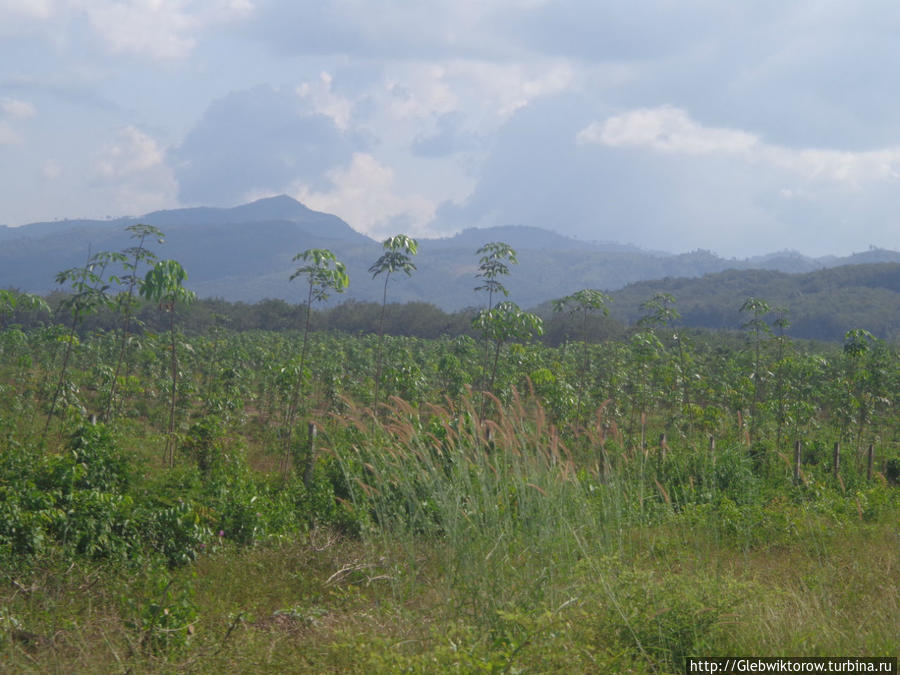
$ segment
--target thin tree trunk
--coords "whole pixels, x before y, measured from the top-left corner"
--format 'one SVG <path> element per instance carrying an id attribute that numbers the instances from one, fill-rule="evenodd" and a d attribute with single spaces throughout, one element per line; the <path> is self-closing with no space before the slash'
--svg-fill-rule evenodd
<path id="1" fill-rule="evenodd" d="M 176 340 L 174 327 L 175 315 L 175 302 L 173 301 L 170 309 L 171 313 L 170 323 L 171 343 L 171 348 L 172 352 L 171 359 L 172 389 L 170 408 L 170 412 L 169 425 L 165 452 L 166 454 L 165 460 L 170 467 L 174 467 L 175 461 L 175 445 L 174 441 L 175 425 L 175 414 L 177 390 L 177 365 Z"/>
<path id="2" fill-rule="evenodd" d="M 485 401 L 485 391 L 487 387 L 488 373 L 488 366 L 490 358 L 490 340 L 485 335 L 484 354 L 482 368 L 481 380 L 479 385 L 480 395 L 480 417 L 484 419 Z M 489 299 L 487 309 L 488 315 L 492 308 L 492 302 L 493 290 L 489 288 Z"/>
<path id="3" fill-rule="evenodd" d="M 311 305 L 313 289 L 312 281 L 310 281 L 302 347 L 298 374 L 292 394 L 286 421 L 285 440 L 283 463 L 283 472 L 286 476 L 289 467 L 290 459 L 290 452 L 293 428 L 303 383 L 305 359 L 307 351 L 309 330 L 311 313 Z"/>
<path id="4" fill-rule="evenodd" d="M 62 389 L 64 382 L 68 364 L 72 350 L 72 346 L 74 342 L 77 325 L 77 314 L 73 312 L 73 320 L 68 339 L 58 382 L 55 391 L 51 400 L 51 405 L 41 437 L 42 442 L 45 440 L 56 406 L 57 401 Z"/>
<path id="5" fill-rule="evenodd" d="M 493 392 L 499 359 L 499 357 L 502 341 L 498 340 L 496 343 L 490 380 L 488 388 L 488 391 Z M 485 398 L 483 393 L 482 400 L 481 418 L 483 419 L 485 415 Z"/>
<path id="6" fill-rule="evenodd" d="M 690 381 L 686 369 L 682 341 L 679 335 L 677 340 L 679 349 L 679 358 L 683 382 L 685 405 L 687 407 L 689 423 L 688 436 L 692 436 L 694 421 L 690 395 Z"/>
<path id="7" fill-rule="evenodd" d="M 383 328 L 386 304 L 387 290 L 390 273 L 388 272 L 385 277 L 383 296 L 383 300 L 379 322 L 378 343 L 376 365 L 376 371 L 373 412 L 377 418 L 379 414 L 378 410 L 380 387 L 382 372 L 383 334 Z"/>
<path id="8" fill-rule="evenodd" d="M 104 421 L 109 421 L 112 406 L 116 390 L 121 367 L 125 361 L 126 355 L 131 316 L 131 304 L 133 297 L 136 280 L 136 272 L 140 254 L 143 250 L 143 246 L 146 234 L 140 239 L 138 248 L 134 256 L 132 263 L 131 277 L 126 302 L 126 314 L 123 322 L 122 335 L 122 342 L 106 406 L 103 417 Z"/>

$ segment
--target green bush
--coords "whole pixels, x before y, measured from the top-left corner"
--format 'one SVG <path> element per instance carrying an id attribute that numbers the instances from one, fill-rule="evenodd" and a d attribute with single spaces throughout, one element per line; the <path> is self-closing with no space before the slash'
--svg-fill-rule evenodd
<path id="1" fill-rule="evenodd" d="M 200 509 L 191 503 L 179 501 L 170 506 L 146 508 L 139 516 L 139 523 L 144 539 L 154 551 L 162 556 L 171 568 L 193 562 L 213 535 L 205 519 L 200 517 Z"/>
<path id="2" fill-rule="evenodd" d="M 75 429 L 71 436 L 65 453 L 48 457 L 38 467 L 35 477 L 35 482 L 39 488 L 46 490 L 58 489 L 70 492 L 76 490 L 96 490 L 109 493 L 121 493 L 127 489 L 131 481 L 131 471 L 129 461 L 119 449 L 111 430 L 105 425 L 82 424 Z"/>

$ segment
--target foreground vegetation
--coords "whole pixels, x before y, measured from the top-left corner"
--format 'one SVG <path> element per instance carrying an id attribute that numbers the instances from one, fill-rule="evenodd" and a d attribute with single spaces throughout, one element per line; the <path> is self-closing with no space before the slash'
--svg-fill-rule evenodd
<path id="1" fill-rule="evenodd" d="M 501 297 L 502 268 L 515 260 L 500 245 L 484 249 L 478 282 L 489 298 L 473 324 L 475 335 L 432 339 L 319 332 L 300 322 L 296 333 L 213 329 L 187 338 L 178 331 L 177 309 L 189 301 L 177 269 L 169 264 L 136 288 L 159 300 L 166 317 L 159 333 L 131 326 L 126 302 L 118 330 L 89 331 L 83 322 L 104 287 L 98 266 L 75 278 L 68 324 L 0 330 L 0 662 L 13 671 L 112 672 L 187 671 L 394 672 L 681 672 L 685 655 L 898 655 L 900 615 L 900 419 L 892 406 L 900 375 L 898 351 L 861 329 L 847 333 L 843 348 L 798 346 L 785 337 L 786 317 L 755 297 L 745 300 L 746 337 L 686 336 L 673 327 L 674 300 L 661 295 L 646 302 L 644 320 L 620 339 L 595 342 L 589 327 L 606 306 L 603 294 L 588 291 L 561 299 L 557 309 L 572 316 L 573 339 L 555 348 L 528 342 L 541 323 Z M 345 284 L 332 258 L 310 254 L 296 274 L 308 282 L 307 306 Z M 38 300 L 9 294 L 8 301 L 42 307 Z M 413 256 L 413 246 L 385 252 Z"/>

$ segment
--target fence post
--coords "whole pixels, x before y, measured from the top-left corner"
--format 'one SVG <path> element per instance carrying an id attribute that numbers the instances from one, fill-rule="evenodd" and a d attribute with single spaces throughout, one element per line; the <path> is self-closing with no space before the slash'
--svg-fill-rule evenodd
<path id="1" fill-rule="evenodd" d="M 833 450 L 833 472 L 836 479 L 839 477 L 840 459 L 840 442 L 835 440 Z"/>
<path id="2" fill-rule="evenodd" d="M 659 441 L 658 468 L 661 468 L 666 458 L 667 448 L 667 436 L 665 432 L 660 434 Z"/>
<path id="3" fill-rule="evenodd" d="M 709 452 L 712 458 L 713 467 L 715 466 L 716 460 L 716 446 L 715 439 L 714 435 L 709 435 Z"/>
<path id="4" fill-rule="evenodd" d="M 795 483 L 800 483 L 801 479 L 801 454 L 802 444 L 799 439 L 795 441 L 794 450 L 794 479 Z"/>

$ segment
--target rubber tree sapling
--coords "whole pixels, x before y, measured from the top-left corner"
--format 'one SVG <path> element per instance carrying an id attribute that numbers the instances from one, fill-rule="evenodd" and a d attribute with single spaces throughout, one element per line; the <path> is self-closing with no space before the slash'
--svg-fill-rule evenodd
<path id="1" fill-rule="evenodd" d="M 475 254 L 480 255 L 478 272 L 475 276 L 479 285 L 474 288 L 475 292 L 487 292 L 488 298 L 486 310 L 490 312 L 493 308 L 493 299 L 496 294 L 501 294 L 505 297 L 509 297 L 509 291 L 499 278 L 509 276 L 510 264 L 518 264 L 517 254 L 513 248 L 504 242 L 490 242 L 478 249 Z M 480 388 L 483 393 L 485 389 L 488 376 L 490 356 L 490 341 L 485 337 Z M 484 397 L 482 392 L 481 408 L 484 409 Z"/>
<path id="2" fill-rule="evenodd" d="M 779 307 L 774 310 L 776 317 L 774 324 L 778 331 L 775 339 L 777 343 L 776 380 L 776 398 L 775 402 L 777 423 L 776 442 L 776 448 L 781 451 L 783 433 L 786 421 L 786 397 L 787 393 L 786 376 L 790 364 L 787 349 L 790 345 L 786 332 L 790 325 L 787 308 Z"/>
<path id="3" fill-rule="evenodd" d="M 118 280 L 127 287 L 117 298 L 119 309 L 122 314 L 122 328 L 120 348 L 103 418 L 108 421 L 115 395 L 121 368 L 126 361 L 128 340 L 131 320 L 135 307 L 134 293 L 140 282 L 138 269 L 142 264 L 153 265 L 157 259 L 156 255 L 145 247 L 145 242 L 148 237 L 155 238 L 158 244 L 164 244 L 164 235 L 159 229 L 153 226 L 140 223 L 126 227 L 126 231 L 130 233 L 131 238 L 137 240 L 137 245 L 127 248 L 123 252 L 126 257 L 122 264 L 126 273 Z"/>
<path id="4" fill-rule="evenodd" d="M 140 296 L 158 303 L 162 309 L 170 314 L 170 336 L 172 389 L 171 393 L 169 421 L 164 458 L 164 462 L 169 466 L 174 466 L 174 456 L 175 412 L 178 380 L 175 323 L 175 312 L 177 303 L 188 304 L 197 297 L 194 293 L 184 288 L 183 283 L 188 277 L 182 266 L 176 260 L 163 260 L 157 262 L 147 273 L 140 286 Z"/>
<path id="5" fill-rule="evenodd" d="M 649 327 L 652 332 L 658 329 L 665 330 L 670 335 L 677 350 L 678 362 L 677 370 L 681 385 L 683 402 L 683 408 L 688 414 L 688 435 L 692 436 L 694 424 L 694 411 L 692 403 L 688 357 L 685 348 L 685 340 L 676 328 L 670 328 L 681 316 L 675 307 L 675 298 L 669 293 L 657 293 L 651 299 L 644 302 L 641 307 L 646 313 L 638 322 L 638 326 Z"/>
<path id="6" fill-rule="evenodd" d="M 479 281 L 479 285 L 475 287 L 475 292 L 484 291 L 488 293 L 487 311 L 491 310 L 493 306 L 493 298 L 495 294 L 502 293 L 506 298 L 510 294 L 499 278 L 508 275 L 510 270 L 509 265 L 518 263 L 517 255 L 514 249 L 504 242 L 491 242 L 478 249 L 476 254 L 481 256 L 476 277 Z"/>
<path id="7" fill-rule="evenodd" d="M 750 296 L 741 306 L 740 312 L 751 314 L 752 318 L 743 324 L 742 328 L 749 331 L 753 337 L 754 360 L 753 367 L 753 400 L 750 414 L 751 414 L 752 434 L 754 441 L 760 429 L 759 412 L 762 390 L 762 382 L 764 378 L 762 359 L 762 353 L 763 337 L 772 332 L 763 317 L 771 311 L 770 305 L 764 300 Z"/>
<path id="8" fill-rule="evenodd" d="M 850 400 L 857 426 L 856 441 L 857 452 L 861 450 L 863 434 L 867 425 L 875 423 L 879 406 L 886 407 L 891 405 L 889 378 L 887 374 L 889 367 L 886 362 L 887 351 L 885 345 L 867 330 L 861 329 L 852 329 L 846 333 L 843 348 L 848 374 L 847 379 L 850 386 Z"/>
<path id="9" fill-rule="evenodd" d="M 298 267 L 290 277 L 291 281 L 299 277 L 305 278 L 308 286 L 303 339 L 298 374 L 293 388 L 286 421 L 285 444 L 285 470 L 290 456 L 291 439 L 293 427 L 303 383 L 305 362 L 307 351 L 312 302 L 325 302 L 331 292 L 343 293 L 350 283 L 345 265 L 328 249 L 308 249 L 293 257 L 294 262 L 302 261 L 307 264 Z"/>
<path id="10" fill-rule="evenodd" d="M 108 294 L 109 284 L 104 281 L 104 272 L 110 262 L 121 261 L 121 254 L 105 252 L 99 252 L 90 257 L 84 266 L 74 268 L 58 273 L 55 280 L 59 284 L 68 284 L 73 294 L 64 300 L 61 307 L 71 314 L 71 323 L 59 376 L 42 434 L 42 439 L 45 438 L 55 411 L 57 402 L 65 382 L 65 378 L 72 351 L 77 341 L 77 329 L 84 319 L 100 307 L 110 304 L 110 298 Z"/>
<path id="11" fill-rule="evenodd" d="M 378 414 L 379 393 L 382 374 L 383 342 L 383 328 L 386 304 L 388 283 L 392 274 L 396 272 L 403 272 L 409 277 L 416 268 L 411 257 L 417 254 L 418 241 L 403 234 L 398 234 L 383 241 L 382 245 L 384 252 L 368 270 L 373 275 L 373 279 L 384 273 L 383 301 L 379 319 L 374 400 L 373 410 Z"/>
<path id="12" fill-rule="evenodd" d="M 516 303 L 509 301 L 502 301 L 490 310 L 482 309 L 473 320 L 473 327 L 479 330 L 482 334 L 494 347 L 494 352 L 490 378 L 487 391 L 493 392 L 502 344 L 512 341 L 522 341 L 529 340 L 534 334 L 543 335 L 543 322 L 537 315 L 521 310 Z M 484 418 L 484 400 L 482 398 L 481 417 Z"/>
<path id="13" fill-rule="evenodd" d="M 608 295 L 596 289 L 582 289 L 575 293 L 553 301 L 552 305 L 555 312 L 566 311 L 573 315 L 581 315 L 582 362 L 577 402 L 577 412 L 579 421 L 582 417 L 582 403 L 588 375 L 590 371 L 588 341 L 588 324 L 590 316 L 598 311 L 604 316 L 608 316 L 609 311 L 607 305 L 610 299 Z"/>

